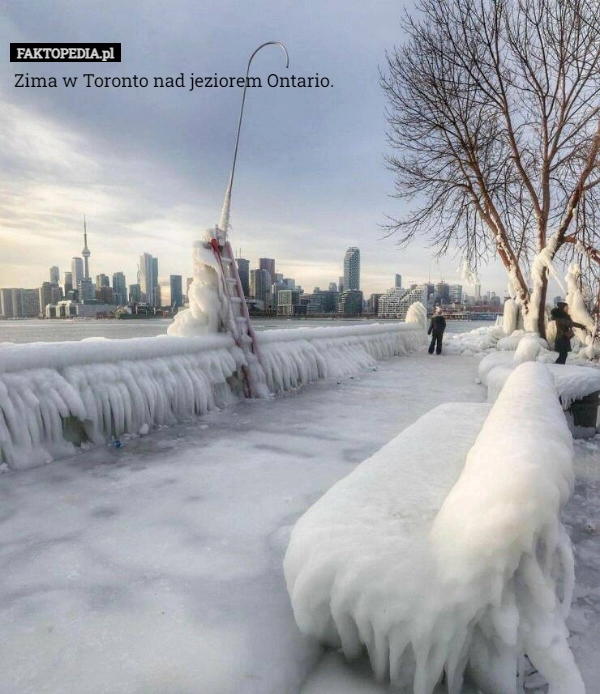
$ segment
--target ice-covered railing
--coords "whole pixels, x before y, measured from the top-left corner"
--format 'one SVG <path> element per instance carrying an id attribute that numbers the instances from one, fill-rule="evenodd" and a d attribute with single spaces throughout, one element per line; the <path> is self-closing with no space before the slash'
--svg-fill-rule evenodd
<path id="1" fill-rule="evenodd" d="M 122 435 L 144 433 L 153 427 L 182 421 L 243 397 L 241 370 L 247 358 L 230 335 L 217 333 L 194 337 L 163 337 L 3 346 L 0 350 L 0 461 L 14 468 L 32 467 L 73 452 L 74 445 L 84 440 L 99 444 Z M 411 352 L 423 343 L 424 332 L 417 324 L 390 324 L 316 329 L 278 330 L 259 334 L 258 344 L 269 390 L 278 392 L 298 387 L 318 379 L 351 375 L 377 364 L 375 360 Z"/>
<path id="2" fill-rule="evenodd" d="M 303 328 L 292 330 L 272 330 L 257 334 L 260 357 L 269 388 L 274 392 L 285 391 L 323 378 L 349 376 L 363 369 L 373 368 L 378 360 L 411 353 L 424 344 L 425 332 L 418 323 L 392 323 L 357 326 L 344 326 L 332 328 Z"/>
<path id="3" fill-rule="evenodd" d="M 515 369 L 486 419 L 486 405 L 447 404 L 424 416 L 332 488 L 298 521 L 291 536 L 284 567 L 296 620 L 301 630 L 355 658 L 365 646 L 376 676 L 417 694 L 431 694 L 444 675 L 448 694 L 459 694 L 466 672 L 483 694 L 517 692 L 519 664 L 525 653 L 548 682 L 551 694 L 584 694 L 584 686 L 567 643 L 566 616 L 570 607 L 574 578 L 571 544 L 560 521 L 560 512 L 572 489 L 572 439 L 563 416 L 551 374 L 543 364 L 527 363 Z"/>
<path id="4" fill-rule="evenodd" d="M 40 343 L 1 347 L 0 355 L 0 459 L 15 468 L 32 467 L 73 452 L 73 442 L 87 439 L 100 444 L 111 436 L 118 437 L 124 433 L 143 433 L 153 426 L 172 423 L 203 413 L 236 398 L 236 375 L 242 357 L 232 338 L 225 334 L 196 338 L 139 338 L 127 340 L 99 340 L 65 343 Z"/>

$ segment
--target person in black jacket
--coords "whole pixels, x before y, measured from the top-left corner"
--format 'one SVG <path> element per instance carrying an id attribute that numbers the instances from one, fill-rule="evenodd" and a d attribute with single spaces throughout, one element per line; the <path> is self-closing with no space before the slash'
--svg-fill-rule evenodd
<path id="1" fill-rule="evenodd" d="M 585 326 L 572 320 L 568 313 L 568 304 L 562 302 L 558 302 L 557 307 L 551 310 L 551 320 L 556 321 L 556 327 L 555 350 L 559 352 L 559 356 L 555 363 L 562 364 L 566 364 L 567 355 L 571 350 L 570 340 L 574 335 L 573 328 L 577 327 L 585 330 Z"/>
<path id="2" fill-rule="evenodd" d="M 442 343 L 444 331 L 446 326 L 446 322 L 445 318 L 442 314 L 442 309 L 438 306 L 435 310 L 433 317 L 432 315 L 430 326 L 428 330 L 428 335 L 432 335 L 431 342 L 429 348 L 429 354 L 433 354 L 435 348 L 437 355 L 441 354 L 442 348 Z"/>

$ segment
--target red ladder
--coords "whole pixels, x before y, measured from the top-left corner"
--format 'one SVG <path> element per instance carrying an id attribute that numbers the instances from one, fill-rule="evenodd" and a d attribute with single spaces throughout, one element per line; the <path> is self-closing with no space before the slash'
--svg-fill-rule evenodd
<path id="1" fill-rule="evenodd" d="M 243 351 L 246 356 L 251 355 L 247 362 L 259 361 L 259 356 L 256 339 L 256 335 L 251 322 L 238 269 L 229 241 L 222 242 L 215 234 L 208 244 L 212 248 L 221 269 L 221 292 L 226 314 L 224 318 L 226 330 L 232 335 L 237 346 Z M 259 395 L 253 391 L 252 383 L 247 366 L 241 366 L 241 373 L 246 398 Z"/>

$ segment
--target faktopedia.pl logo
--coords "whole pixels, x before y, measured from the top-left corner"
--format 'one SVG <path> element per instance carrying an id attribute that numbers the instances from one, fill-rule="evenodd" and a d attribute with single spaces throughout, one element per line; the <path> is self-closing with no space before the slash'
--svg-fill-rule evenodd
<path id="1" fill-rule="evenodd" d="M 10 62 L 121 62 L 121 43 L 102 43 L 98 44 L 78 43 L 61 44 L 41 43 L 10 43 Z"/>

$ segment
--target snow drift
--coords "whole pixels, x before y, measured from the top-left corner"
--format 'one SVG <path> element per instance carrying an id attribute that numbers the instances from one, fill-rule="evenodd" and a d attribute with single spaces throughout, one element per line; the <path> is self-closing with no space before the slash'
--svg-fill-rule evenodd
<path id="1" fill-rule="evenodd" d="M 0 378 L 0 460 L 13 468 L 32 467 L 72 453 L 75 445 L 84 440 L 99 444 L 126 434 L 144 433 L 154 426 L 174 424 L 243 398 L 241 368 L 247 365 L 247 357 L 228 334 L 220 333 L 198 337 L 178 337 L 138 338 L 130 340 L 93 340 L 69 343 L 39 343 L 1 347 Z M 423 342 L 424 331 L 414 324 L 391 324 L 317 329 L 275 330 L 259 334 L 258 344 L 269 389 L 274 393 L 298 387 L 321 378 L 346 376 L 374 366 L 376 360 L 413 351 Z"/>
<path id="2" fill-rule="evenodd" d="M 347 657 L 357 657 L 365 646 L 376 676 L 418 694 L 431 694 L 445 672 L 448 693 L 459 694 L 466 670 L 483 694 L 516 694 L 519 662 L 525 652 L 548 681 L 550 694 L 583 694 L 584 686 L 567 644 L 566 614 L 570 605 L 574 579 L 571 545 L 559 517 L 572 488 L 572 442 L 550 373 L 543 364 L 524 363 L 512 374 L 488 416 L 485 405 L 446 404 L 427 414 L 327 492 L 295 525 L 283 565 L 298 628 L 335 648 L 342 648 Z"/>

